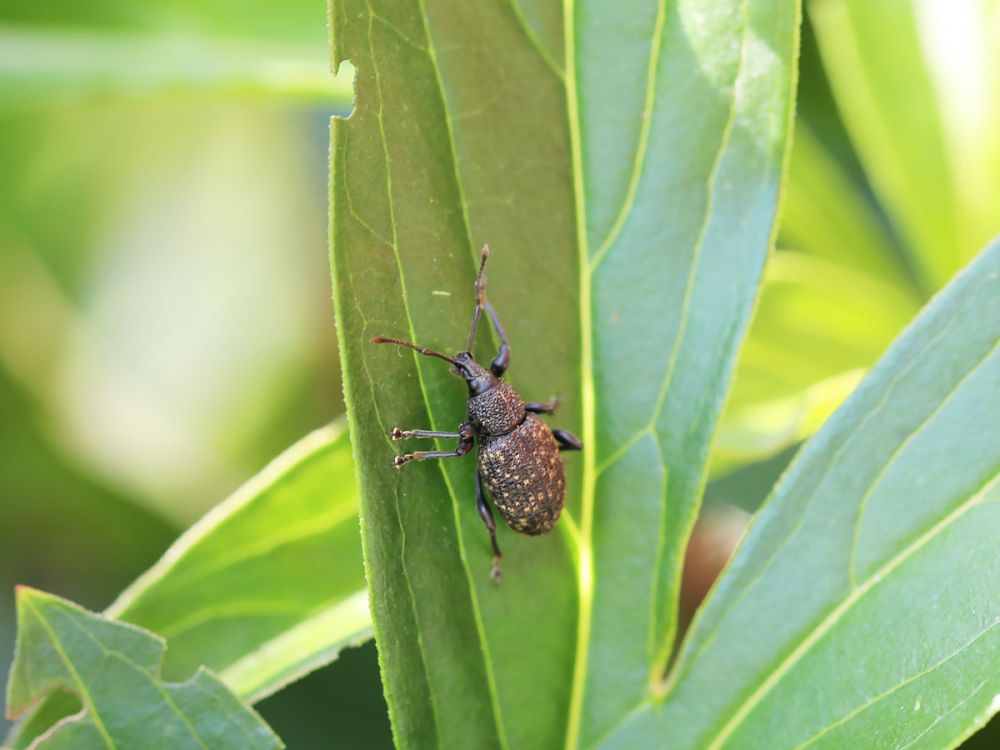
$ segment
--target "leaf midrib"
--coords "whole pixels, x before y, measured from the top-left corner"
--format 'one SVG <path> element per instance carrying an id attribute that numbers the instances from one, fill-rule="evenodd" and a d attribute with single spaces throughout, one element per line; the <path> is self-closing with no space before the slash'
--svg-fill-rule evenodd
<path id="1" fill-rule="evenodd" d="M 793 750 L 805 750 L 836 729 L 848 723 L 868 709 L 904 688 L 942 668 L 973 646 L 983 638 L 1000 628 L 1000 620 L 998 620 L 953 651 L 930 666 L 908 677 L 869 699 L 845 715 L 818 731 Z M 938 717 L 933 723 L 899 750 L 904 750 L 912 745 L 931 729 L 942 717 Z M 981 687 L 989 682 L 989 678 L 980 685 Z M 993 675 L 1000 674 L 1000 670 Z"/>
<path id="2" fill-rule="evenodd" d="M 580 261 L 581 339 L 581 376 L 583 401 L 584 485 L 579 542 L 580 576 L 580 617 L 577 654 L 566 746 L 568 750 L 578 745 L 587 672 L 594 578 L 592 545 L 593 515 L 597 479 L 647 434 L 655 442 L 662 466 L 668 466 L 655 425 L 664 406 L 686 333 L 694 282 L 713 210 L 713 200 L 719 171 L 729 144 L 736 117 L 736 88 L 743 73 L 749 27 L 748 0 L 740 1 L 742 21 L 739 58 L 734 74 L 728 114 L 707 182 L 707 195 L 704 216 L 695 244 L 682 303 L 681 321 L 650 421 L 596 467 L 596 414 L 593 376 L 591 283 L 593 276 L 614 245 L 631 213 L 646 161 L 666 17 L 666 1 L 659 0 L 647 67 L 643 117 L 626 194 L 612 227 L 591 259 L 589 253 L 582 157 L 581 128 L 575 64 L 575 0 L 565 0 L 564 17 L 566 44 L 566 80 L 569 127 L 573 149 L 573 179 Z M 657 676 L 663 672 L 671 651 L 673 632 L 668 632 L 660 647 L 656 648 L 656 593 L 659 586 L 660 566 L 666 541 L 665 529 L 661 529 L 651 592 L 648 641 L 653 658 L 650 667 L 651 699 L 653 692 L 661 695 L 665 684 Z M 648 700 L 638 704 L 627 716 L 647 705 Z"/>
<path id="3" fill-rule="evenodd" d="M 581 125 L 577 86 L 575 0 L 564 0 L 563 12 L 567 124 L 570 137 L 571 163 L 580 282 L 581 407 L 583 456 L 581 511 L 578 542 L 578 619 L 577 642 L 566 731 L 566 749 L 574 750 L 578 744 L 587 671 L 593 590 L 593 559 L 592 546 L 593 504 L 595 492 L 595 398 L 592 370 L 592 325 L 590 264 L 586 220 L 585 188 L 583 183 Z"/>
<path id="4" fill-rule="evenodd" d="M 80 697 L 89 710 L 88 714 L 93 720 L 95 725 L 108 748 L 112 750 L 116 747 L 110 735 L 94 705 L 93 699 L 87 686 L 78 672 L 74 663 L 64 649 L 60 640 L 46 619 L 30 597 L 24 597 L 24 601 L 27 607 L 31 609 L 39 622 L 45 630 L 53 647 L 71 674 L 79 692 Z"/>

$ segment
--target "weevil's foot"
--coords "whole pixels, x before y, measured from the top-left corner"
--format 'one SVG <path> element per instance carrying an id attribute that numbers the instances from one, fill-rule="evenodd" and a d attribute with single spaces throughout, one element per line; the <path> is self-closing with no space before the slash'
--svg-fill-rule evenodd
<path id="1" fill-rule="evenodd" d="M 500 557 L 496 556 L 493 559 L 492 567 L 490 573 L 490 577 L 495 585 L 499 586 L 501 582 L 501 577 Z"/>
<path id="2" fill-rule="evenodd" d="M 404 465 L 410 461 L 412 457 L 410 454 L 405 454 L 407 455 L 396 456 L 393 461 L 393 466 L 397 469 L 401 469 Z"/>
<path id="3" fill-rule="evenodd" d="M 406 436 L 405 432 L 398 427 L 393 427 L 389 434 L 392 440 L 398 440 L 402 439 Z"/>

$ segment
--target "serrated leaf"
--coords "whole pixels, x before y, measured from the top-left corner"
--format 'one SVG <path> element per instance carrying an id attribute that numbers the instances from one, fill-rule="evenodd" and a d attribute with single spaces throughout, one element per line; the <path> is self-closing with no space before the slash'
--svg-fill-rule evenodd
<path id="1" fill-rule="evenodd" d="M 710 439 L 751 310 L 772 232 L 791 107 L 798 10 L 794 0 L 671 4 L 530 3 L 333 2 L 334 62 L 350 59 L 357 69 L 355 113 L 334 123 L 332 193 L 334 290 L 352 434 L 360 480 L 362 524 L 382 672 L 399 746 L 550 747 L 588 745 L 646 696 L 661 677 L 675 632 L 677 587 L 683 545 L 696 515 Z M 391 427 L 453 429 L 464 416 L 465 389 L 441 363 L 365 342 L 373 335 L 401 336 L 451 352 L 463 346 L 472 306 L 472 286 L 480 245 L 491 244 L 490 293 L 514 344 L 510 379 L 528 399 L 564 398 L 553 424 L 579 432 L 587 449 L 567 459 L 570 494 L 558 534 L 528 539 L 501 529 L 506 569 L 502 588 L 490 584 L 488 538 L 474 510 L 472 461 L 392 469 Z M 478 355 L 493 356 L 483 336 Z"/>
<path id="2" fill-rule="evenodd" d="M 1000 442 L 995 440 L 1000 408 L 1000 243 L 995 243 L 922 313 L 794 462 L 754 522 L 731 563 L 700 612 L 682 648 L 664 702 L 639 709 L 603 746 L 607 747 L 736 748 L 953 747 L 1000 708 L 1000 627 L 1000 559 L 996 542 L 1000 527 Z"/>
<path id="3" fill-rule="evenodd" d="M 357 499 L 349 441 L 342 422 L 320 429 L 298 442 L 181 536 L 153 568 L 137 580 L 104 614 L 156 631 L 170 643 L 163 669 L 166 679 L 182 679 L 202 664 L 212 669 L 229 688 L 246 701 L 258 701 L 299 677 L 332 661 L 343 647 L 365 641 L 371 634 L 357 523 Z M 39 720 L 21 728 L 13 739 L 19 748 L 49 724 Z"/>
<path id="4" fill-rule="evenodd" d="M 60 687 L 78 695 L 84 707 L 83 713 L 64 719 L 31 745 L 39 750 L 138 749 L 231 748 L 243 750 L 284 747 L 280 740 L 253 711 L 244 705 L 210 672 L 201 668 L 185 683 L 173 684 L 162 682 L 159 671 L 166 646 L 164 640 L 142 629 L 93 614 L 65 600 L 30 588 L 18 589 L 18 645 L 8 687 L 8 711 L 13 718 L 50 691 Z"/>

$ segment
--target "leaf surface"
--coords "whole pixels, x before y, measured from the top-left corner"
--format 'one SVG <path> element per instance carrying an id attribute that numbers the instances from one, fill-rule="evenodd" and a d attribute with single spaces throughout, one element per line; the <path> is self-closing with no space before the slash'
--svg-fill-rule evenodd
<path id="1" fill-rule="evenodd" d="M 1000 667 L 995 656 L 1000 645 L 1000 558 L 995 541 L 1000 530 L 1000 443 L 994 438 L 1000 411 L 1000 247 L 996 242 L 925 310 L 796 459 L 758 515 L 736 555 L 697 616 L 671 676 L 666 701 L 639 711 L 604 744 L 608 747 L 744 748 L 953 747 L 1000 708 Z"/>
<path id="2" fill-rule="evenodd" d="M 18 590 L 18 646 L 8 686 L 8 707 L 14 716 L 57 686 L 77 694 L 84 707 L 83 713 L 66 718 L 31 745 L 39 750 L 80 750 L 114 748 L 208 748 L 249 750 L 284 747 L 275 734 L 210 672 L 201 668 L 185 683 L 173 684 L 162 682 L 159 671 L 165 648 L 164 641 L 147 631 L 94 614 L 62 599 L 26 587 Z"/>
<path id="3" fill-rule="evenodd" d="M 350 60 L 357 68 L 355 113 L 333 125 L 332 256 L 335 300 L 361 497 L 362 528 L 382 671 L 397 741 L 400 746 L 571 747 L 590 744 L 648 697 L 664 670 L 676 627 L 676 598 L 683 546 L 697 513 L 709 444 L 751 310 L 772 233 L 790 117 L 798 15 L 796 2 L 599 4 L 409 2 L 336 1 L 332 13 L 334 61 Z M 551 423 L 580 433 L 586 446 L 583 456 L 567 455 L 569 500 L 557 533 L 528 539 L 501 528 L 506 577 L 499 590 L 490 585 L 488 537 L 474 510 L 472 461 L 411 465 L 393 472 L 391 427 L 453 429 L 464 417 L 465 389 L 439 361 L 365 342 L 374 335 L 399 336 L 450 352 L 465 346 L 479 247 L 491 244 L 490 294 L 514 345 L 510 380 L 529 401 L 559 394 L 563 404 Z M 479 361 L 492 357 L 495 344 L 480 336 Z"/>

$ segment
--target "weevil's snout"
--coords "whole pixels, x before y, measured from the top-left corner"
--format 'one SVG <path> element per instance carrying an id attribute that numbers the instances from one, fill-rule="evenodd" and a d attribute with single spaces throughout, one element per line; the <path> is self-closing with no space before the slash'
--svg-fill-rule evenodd
<path id="1" fill-rule="evenodd" d="M 470 396 L 480 395 L 491 388 L 495 382 L 495 378 L 490 371 L 484 368 L 477 363 L 470 352 L 460 352 L 453 357 L 455 364 L 451 369 L 453 373 L 463 378 L 468 384 Z"/>

